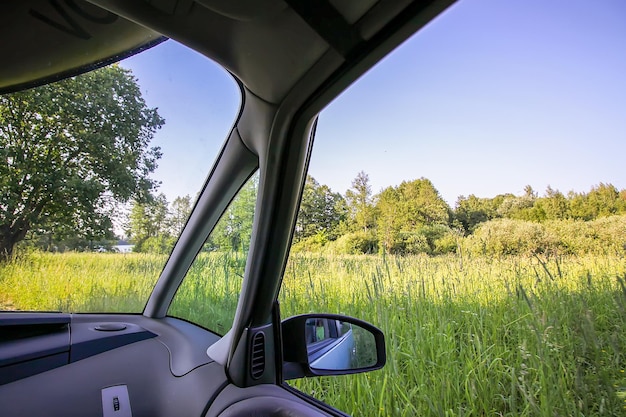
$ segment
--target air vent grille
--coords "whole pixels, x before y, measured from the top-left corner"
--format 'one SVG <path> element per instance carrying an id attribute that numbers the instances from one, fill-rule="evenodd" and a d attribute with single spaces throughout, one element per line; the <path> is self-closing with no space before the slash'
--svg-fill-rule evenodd
<path id="1" fill-rule="evenodd" d="M 251 375 L 253 379 L 259 379 L 263 375 L 265 368 L 265 336 L 263 332 L 257 332 L 253 337 L 251 347 Z"/>

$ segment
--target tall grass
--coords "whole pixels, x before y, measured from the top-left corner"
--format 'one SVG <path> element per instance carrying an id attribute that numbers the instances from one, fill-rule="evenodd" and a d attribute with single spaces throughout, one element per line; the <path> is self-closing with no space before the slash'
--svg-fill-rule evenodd
<path id="1" fill-rule="evenodd" d="M 615 257 L 562 259 L 462 257 L 334 257 L 298 255 L 291 258 L 281 296 L 283 315 L 320 311 L 342 313 L 362 318 L 380 326 L 386 333 L 389 360 L 385 369 L 369 374 L 335 378 L 313 378 L 294 382 L 296 386 L 353 415 L 516 416 L 555 416 L 626 415 L 624 401 L 619 394 L 625 389 L 626 349 L 626 292 L 623 285 L 626 272 L 625 259 Z"/>
<path id="2" fill-rule="evenodd" d="M 54 254 L 38 252 L 33 252 L 25 256 L 18 257 L 11 263 L 0 265 L 0 306 L 4 309 L 94 312 L 141 312 L 166 260 L 165 255 L 135 254 L 112 254 L 74 253 Z"/>
<path id="3" fill-rule="evenodd" d="M 296 254 L 289 260 L 280 297 L 283 317 L 308 312 L 337 312 L 361 318 L 381 327 L 386 334 L 388 363 L 382 371 L 342 377 L 312 378 L 290 382 L 297 387 L 353 415 L 436 416 L 584 416 L 625 415 L 626 369 L 626 260 L 617 256 L 553 258 L 426 257 L 336 256 Z M 148 255 L 67 254 L 57 255 L 36 253 L 0 267 L 0 304 L 6 308 L 84 311 L 141 311 L 165 259 Z M 239 292 L 243 258 L 233 255 L 203 254 L 178 292 L 172 312 L 222 332 L 228 328 Z"/>

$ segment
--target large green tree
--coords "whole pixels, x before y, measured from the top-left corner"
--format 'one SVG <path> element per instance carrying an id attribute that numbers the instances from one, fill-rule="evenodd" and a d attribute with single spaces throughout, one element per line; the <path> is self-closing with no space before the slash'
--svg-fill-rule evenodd
<path id="1" fill-rule="evenodd" d="M 174 236 L 179 236 L 183 229 L 190 214 L 192 210 L 192 201 L 190 195 L 186 195 L 182 197 L 176 197 L 172 203 L 170 209 L 169 223 L 171 234 Z"/>
<path id="2" fill-rule="evenodd" d="M 423 251 L 429 244 L 429 236 L 432 227 L 439 226 L 449 226 L 451 218 L 451 209 L 430 181 L 424 177 L 416 180 L 402 182 L 399 186 L 386 188 L 378 195 L 377 204 L 379 241 L 385 251 L 392 253 L 407 253 Z"/>
<path id="3" fill-rule="evenodd" d="M 110 232 L 111 205 L 134 198 L 142 199 L 154 189 L 157 184 L 148 177 L 154 170 L 161 155 L 159 148 L 149 146 L 154 134 L 165 123 L 155 108 L 148 108 L 142 96 L 136 80 L 129 70 L 114 65 L 48 85 L 20 92 L 0 96 L 0 247 L 0 257 L 5 259 L 12 255 L 16 243 L 24 239 L 29 231 L 39 231 L 49 233 L 71 230 L 74 234 L 94 238 Z"/>
<path id="4" fill-rule="evenodd" d="M 587 193 L 570 193 L 570 210 L 572 218 L 588 221 L 601 217 L 605 217 L 626 212 L 626 201 L 615 186 L 611 184 L 600 183 L 599 185 L 595 186 Z"/>
<path id="5" fill-rule="evenodd" d="M 492 199 L 480 198 L 472 194 L 467 197 L 463 196 L 459 196 L 457 200 L 454 212 L 456 220 L 461 224 L 466 233 L 472 233 L 478 224 L 488 221 L 494 217 L 495 211 L 490 203 Z"/>
<path id="6" fill-rule="evenodd" d="M 162 193 L 144 202 L 134 201 L 129 216 L 129 227 L 125 232 L 135 246 L 133 251 L 142 252 L 150 251 L 150 244 L 146 245 L 147 240 L 152 240 L 148 243 L 154 243 L 155 238 L 160 241 L 171 237 L 168 221 L 169 216 L 168 203 L 165 195 Z"/>
<path id="7" fill-rule="evenodd" d="M 295 237 L 298 240 L 322 233 L 327 237 L 332 240 L 336 239 L 338 235 L 338 226 L 346 217 L 346 207 L 344 199 L 339 193 L 335 193 L 326 185 L 320 185 L 312 176 L 308 175 L 304 186 L 300 208 L 296 224 Z"/>
<path id="8" fill-rule="evenodd" d="M 351 187 L 346 193 L 346 199 L 349 209 L 351 224 L 354 230 L 359 230 L 365 232 L 375 227 L 376 219 L 376 215 L 371 187 L 369 183 L 369 176 L 364 171 L 360 171 L 352 182 Z"/>

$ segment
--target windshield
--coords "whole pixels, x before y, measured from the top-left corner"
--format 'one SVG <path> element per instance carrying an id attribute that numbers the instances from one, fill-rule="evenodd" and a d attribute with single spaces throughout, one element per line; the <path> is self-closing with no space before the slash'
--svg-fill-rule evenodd
<path id="1" fill-rule="evenodd" d="M 2 145 L 0 221 L 0 310 L 41 310 L 80 312 L 141 312 L 171 250 L 188 217 L 209 170 L 231 127 L 240 107 L 240 92 L 233 78 L 208 59 L 173 41 L 166 42 L 109 67 L 46 86 L 0 97 L 0 141 Z"/>

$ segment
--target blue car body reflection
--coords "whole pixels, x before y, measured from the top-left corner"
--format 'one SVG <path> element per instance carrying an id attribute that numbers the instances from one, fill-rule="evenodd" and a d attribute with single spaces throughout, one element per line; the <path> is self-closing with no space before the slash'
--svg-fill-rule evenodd
<path id="1" fill-rule="evenodd" d="M 354 359 L 356 352 L 355 343 L 352 326 L 351 324 L 332 319 L 324 318 L 315 318 L 307 320 L 306 325 L 307 349 L 310 367 L 315 369 L 332 370 L 347 370 L 354 368 Z"/>

